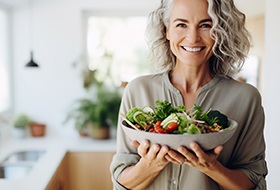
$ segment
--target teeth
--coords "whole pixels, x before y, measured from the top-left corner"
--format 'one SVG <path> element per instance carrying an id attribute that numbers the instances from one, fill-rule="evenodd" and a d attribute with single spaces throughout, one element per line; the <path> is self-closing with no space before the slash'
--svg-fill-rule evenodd
<path id="1" fill-rule="evenodd" d="M 183 46 L 183 47 L 186 51 L 193 52 L 198 52 L 202 50 L 202 46 L 201 48 L 194 48 Z"/>

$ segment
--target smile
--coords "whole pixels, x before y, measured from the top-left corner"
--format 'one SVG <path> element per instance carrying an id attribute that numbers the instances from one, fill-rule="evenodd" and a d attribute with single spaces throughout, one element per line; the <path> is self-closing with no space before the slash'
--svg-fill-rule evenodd
<path id="1" fill-rule="evenodd" d="M 182 46 L 183 49 L 189 52 L 198 52 L 202 50 L 203 48 L 204 47 L 191 48 L 193 47 Z"/>

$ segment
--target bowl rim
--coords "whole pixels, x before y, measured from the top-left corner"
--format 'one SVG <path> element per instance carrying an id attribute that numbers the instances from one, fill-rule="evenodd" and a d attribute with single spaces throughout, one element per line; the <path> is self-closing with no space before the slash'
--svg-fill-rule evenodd
<path id="1" fill-rule="evenodd" d="M 236 130 L 238 126 L 238 124 L 235 120 L 229 119 L 228 120 L 230 124 L 230 126 L 225 129 L 221 130 L 223 131 L 215 132 L 207 133 L 193 134 L 185 133 L 181 134 L 167 133 L 153 133 L 148 131 L 140 130 L 136 130 L 132 127 L 124 125 L 123 122 L 124 121 L 123 119 L 121 123 L 122 127 L 125 127 L 130 130 L 139 132 L 144 133 L 149 133 L 157 135 L 162 135 L 171 136 L 169 135 L 176 136 L 180 135 L 189 136 L 193 136 L 210 135 L 218 133 L 222 133 L 227 132 L 234 130 Z"/>
<path id="2" fill-rule="evenodd" d="M 229 119 L 230 123 L 230 128 L 221 132 L 217 132 L 198 134 L 190 134 L 186 133 L 182 134 L 171 134 L 157 133 L 147 132 L 149 131 L 136 130 L 123 124 L 122 125 L 125 134 L 128 139 L 133 140 L 142 140 L 146 139 L 148 140 L 153 144 L 167 145 L 170 148 L 176 150 L 178 147 L 183 146 L 189 149 L 191 145 L 187 144 L 191 142 L 197 142 L 204 151 L 207 151 L 212 149 L 218 145 L 219 144 L 223 145 L 224 144 L 229 140 L 231 139 L 235 132 L 238 127 L 238 123 L 235 121 L 231 119 Z M 205 143 L 208 141 L 202 140 L 202 141 L 199 139 L 209 139 L 208 143 Z M 167 142 L 165 143 L 161 142 L 164 138 Z M 173 142 L 177 142 L 176 138 L 181 145 Z M 184 140 L 184 137 L 188 138 Z M 219 143 L 214 143 L 217 142 Z"/>

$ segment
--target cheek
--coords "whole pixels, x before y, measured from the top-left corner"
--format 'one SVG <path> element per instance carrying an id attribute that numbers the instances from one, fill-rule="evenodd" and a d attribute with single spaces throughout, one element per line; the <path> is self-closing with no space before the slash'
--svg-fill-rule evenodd
<path id="1" fill-rule="evenodd" d="M 203 40 L 209 47 L 213 47 L 215 42 L 214 39 L 212 39 L 209 33 L 206 33 L 201 35 L 203 39 Z"/>
<path id="2" fill-rule="evenodd" d="M 213 47 L 215 43 L 215 42 L 210 36 L 209 38 L 209 42 L 211 47 Z"/>
<path id="3" fill-rule="evenodd" d="M 175 43 L 181 40 L 179 39 L 182 39 L 182 34 L 179 32 L 175 30 L 169 30 L 169 32 L 167 34 L 167 38 L 172 44 L 172 42 Z"/>

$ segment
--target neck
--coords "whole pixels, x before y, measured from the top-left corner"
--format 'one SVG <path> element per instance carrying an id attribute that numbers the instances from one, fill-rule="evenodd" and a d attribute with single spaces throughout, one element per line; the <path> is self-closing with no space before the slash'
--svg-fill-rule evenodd
<path id="1" fill-rule="evenodd" d="M 186 105 L 187 109 L 190 109 L 194 104 L 200 91 L 201 87 L 208 83 L 212 78 L 212 77 L 208 69 L 192 70 L 185 70 L 181 68 L 180 69 L 175 67 L 170 73 L 169 77 L 171 82 L 175 88 L 177 88 L 180 92 L 182 96 L 185 105 Z"/>
<path id="2" fill-rule="evenodd" d="M 208 69 L 200 70 L 184 70 L 180 68 L 180 69 L 175 67 L 170 73 L 170 80 L 173 85 L 178 88 L 182 90 L 186 93 L 194 93 L 200 90 L 200 88 L 210 81 L 213 78 Z"/>

